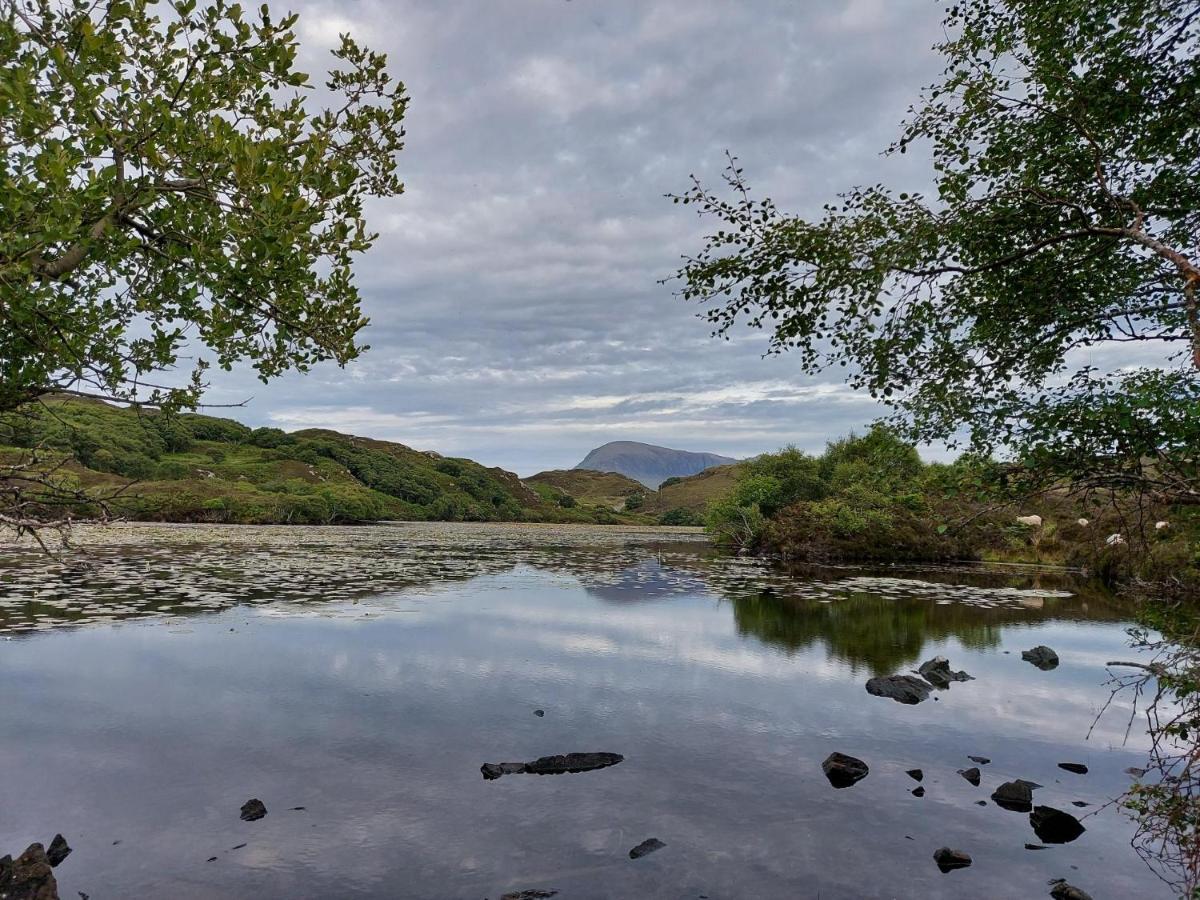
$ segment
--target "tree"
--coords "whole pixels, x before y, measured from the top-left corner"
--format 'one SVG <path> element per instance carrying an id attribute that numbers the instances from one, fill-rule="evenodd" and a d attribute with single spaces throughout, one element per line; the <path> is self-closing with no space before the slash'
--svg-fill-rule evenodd
<path id="1" fill-rule="evenodd" d="M 177 366 L 185 346 L 206 348 L 222 368 L 248 360 L 263 379 L 324 360 L 349 361 L 361 350 L 354 339 L 365 324 L 350 265 L 375 240 L 363 217 L 364 199 L 401 193 L 394 160 L 402 145 L 406 94 L 387 74 L 385 58 L 342 36 L 327 83 L 331 107 L 312 112 L 303 96 L 314 91 L 296 66 L 295 14 L 275 20 L 265 4 L 255 16 L 223 0 L 198 8 L 195 0 L 160 5 L 151 0 L 0 0 L 0 141 L 4 155 L 0 200 L 0 413 L 51 390 L 68 389 L 114 399 L 189 406 L 199 398 L 206 361 L 196 362 L 190 385 L 156 386 L 152 373 Z"/>
<path id="2" fill-rule="evenodd" d="M 1200 501 L 1200 474 L 1194 452 L 1200 438 L 1200 128 L 1200 7 L 1192 0 L 966 0 L 950 7 L 944 23 L 948 38 L 937 46 L 947 63 L 940 81 L 924 91 L 888 154 L 902 153 L 921 142 L 931 149 L 935 192 L 930 196 L 873 186 L 850 189 L 811 220 L 783 213 L 768 199 L 754 200 L 735 157 L 724 175 L 732 194 L 711 192 L 698 180 L 674 201 L 696 206 L 719 227 L 677 272 L 683 298 L 703 303 L 718 336 L 740 321 L 771 331 L 770 352 L 796 351 L 809 372 L 846 366 L 850 383 L 893 405 L 909 438 L 967 443 L 974 452 L 1008 451 L 1047 477 L 1085 486 L 1144 487 L 1179 500 Z"/>
<path id="3" fill-rule="evenodd" d="M 343 34 L 324 88 L 328 108 L 310 109 L 308 76 L 296 68 L 295 14 L 276 19 L 265 4 L 254 16 L 223 0 L 198 8 L 195 0 L 158 4 L 150 0 L 0 0 L 0 144 L 4 157 L 0 182 L 0 416 L 52 390 L 171 408 L 196 405 L 210 360 L 201 355 L 192 364 L 191 380 L 161 385 L 153 376 L 198 351 L 227 370 L 237 361 L 248 361 L 263 379 L 329 359 L 344 364 L 362 351 L 355 338 L 365 325 L 351 263 L 376 240 L 363 218 L 366 198 L 394 196 L 404 189 L 395 172 L 407 99 L 403 86 L 388 75 L 385 56 L 365 49 Z M 64 461 L 28 458 L 0 468 L 0 523 L 36 526 L 49 506 L 94 501 L 46 472 Z"/>

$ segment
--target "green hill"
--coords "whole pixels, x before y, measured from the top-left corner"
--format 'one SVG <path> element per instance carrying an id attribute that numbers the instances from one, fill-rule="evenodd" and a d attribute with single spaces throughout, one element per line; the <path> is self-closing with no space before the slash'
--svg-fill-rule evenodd
<path id="1" fill-rule="evenodd" d="M 663 482 L 657 491 L 647 495 L 644 511 L 658 518 L 675 510 L 682 510 L 697 516 L 702 516 L 709 502 L 723 497 L 731 493 L 736 482 L 738 473 L 744 464 L 737 463 L 709 468 L 697 474 L 681 478 L 670 478 Z"/>
<path id="2" fill-rule="evenodd" d="M 558 492 L 569 495 L 581 502 L 600 504 L 615 509 L 623 509 L 627 499 L 631 496 L 647 493 L 647 489 L 640 483 L 619 473 L 574 469 L 570 470 L 553 470 L 542 472 L 525 479 L 525 483 L 537 490 L 547 487 L 551 489 L 550 493 L 542 492 L 552 498 Z"/>
<path id="3" fill-rule="evenodd" d="M 526 486 L 515 474 L 468 460 L 418 451 L 404 445 L 322 430 L 288 433 L 272 428 L 252 429 L 233 420 L 195 414 L 165 414 L 119 408 L 99 401 L 55 396 L 0 420 L 0 462 L 38 458 L 42 470 L 56 469 L 53 476 L 67 488 L 80 489 L 93 498 L 108 498 L 113 514 L 136 520 L 316 524 L 405 519 L 481 521 L 639 522 L 645 519 L 617 514 L 605 506 L 574 501 Z M 71 510 L 77 518 L 99 513 L 100 506 L 96 502 Z M 61 506 L 50 498 L 43 511 L 57 511 Z"/>

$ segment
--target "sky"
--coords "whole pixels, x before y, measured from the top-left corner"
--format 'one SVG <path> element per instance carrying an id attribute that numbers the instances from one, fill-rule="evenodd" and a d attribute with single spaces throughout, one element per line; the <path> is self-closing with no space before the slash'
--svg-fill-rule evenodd
<path id="1" fill-rule="evenodd" d="M 323 74 L 340 31 L 387 55 L 391 72 L 408 86 L 407 146 L 397 159 L 405 194 L 372 203 L 367 215 L 380 240 L 355 265 L 369 326 L 360 337 L 371 348 L 344 370 L 331 363 L 263 385 L 242 369 L 213 376 L 208 400 L 215 403 L 250 400 L 235 416 L 250 424 L 285 428 L 326 427 L 477 460 L 524 474 L 577 464 L 591 448 L 611 440 L 633 440 L 742 457 L 792 444 L 811 451 L 887 411 L 844 386 L 837 374 L 805 376 L 796 357 L 764 357 L 766 335 L 743 329 L 724 342 L 668 282 L 684 254 L 699 250 L 707 224 L 663 195 L 687 189 L 691 173 L 716 186 L 728 151 L 737 156 L 754 191 L 794 213 L 815 213 L 840 190 L 881 181 L 899 190 L 925 190 L 930 174 L 921 153 L 882 157 L 909 105 L 940 71 L 941 4 L 932 0 L 816 0 L 738 3 L 701 0 L 331 0 L 297 5 L 302 68 Z"/>

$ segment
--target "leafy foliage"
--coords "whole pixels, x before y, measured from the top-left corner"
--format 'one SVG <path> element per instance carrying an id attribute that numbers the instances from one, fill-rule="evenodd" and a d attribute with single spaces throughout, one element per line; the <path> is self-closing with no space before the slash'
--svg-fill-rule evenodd
<path id="1" fill-rule="evenodd" d="M 99 5 L 86 0 L 2 0 L 0 9 L 0 139 L 4 152 L 0 192 L 0 411 L 10 410 L 54 388 L 92 390 L 110 398 L 135 399 L 150 373 L 177 365 L 188 341 L 206 348 L 222 368 L 247 359 L 264 379 L 329 358 L 343 364 L 360 352 L 354 337 L 365 324 L 350 264 L 374 242 L 362 212 L 367 197 L 397 195 L 403 188 L 394 171 L 407 101 L 402 85 L 390 80 L 384 56 L 368 51 L 343 34 L 326 86 L 334 106 L 313 112 L 304 101 L 309 76 L 296 69 L 295 14 L 276 19 L 265 5 L 253 16 L 238 3 L 179 0 L 161 6 L 151 0 L 115 0 Z M 154 389 L 142 400 L 180 405 L 196 401 L 206 361 L 201 360 L 188 388 Z"/>
<path id="2" fill-rule="evenodd" d="M 754 200 L 734 158 L 726 174 L 731 199 L 710 191 L 697 181 L 674 201 L 695 205 L 719 227 L 678 272 L 683 298 L 708 304 L 706 315 L 720 335 L 741 321 L 770 331 L 772 351 L 798 353 L 809 372 L 844 365 L 851 383 L 895 405 L 910 438 L 965 440 L 980 455 L 1003 449 L 1036 464 L 1042 481 L 1065 477 L 1078 484 L 1126 487 L 1135 482 L 1172 497 L 1200 501 L 1200 472 L 1194 452 L 1200 409 L 1200 320 L 1196 292 L 1200 268 L 1195 241 L 1200 224 L 1200 18 L 1195 3 L 1158 0 L 970 0 L 951 6 L 946 18 L 945 72 L 913 109 L 891 153 L 902 153 L 919 141 L 931 147 L 937 195 L 931 197 L 874 186 L 851 189 L 811 221 L 783 213 L 769 200 Z M 1129 357 L 1127 344 L 1153 351 Z"/>

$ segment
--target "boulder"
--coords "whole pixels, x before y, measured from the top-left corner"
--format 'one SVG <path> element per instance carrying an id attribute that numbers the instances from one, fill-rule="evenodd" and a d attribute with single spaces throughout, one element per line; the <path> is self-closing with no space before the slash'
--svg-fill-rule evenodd
<path id="1" fill-rule="evenodd" d="M 56 881 L 44 848 L 40 843 L 32 843 L 15 861 L 8 854 L 0 859 L 0 896 L 8 900 L 59 900 Z"/>
<path id="2" fill-rule="evenodd" d="M 981 774 L 979 769 L 974 767 L 969 769 L 961 769 L 957 771 L 960 775 L 974 786 L 979 787 L 981 780 Z"/>
<path id="3" fill-rule="evenodd" d="M 979 756 L 972 755 L 967 758 L 980 765 L 986 765 L 990 763 L 990 758 Z"/>
<path id="4" fill-rule="evenodd" d="M 240 818 L 244 821 L 254 821 L 263 818 L 267 813 L 267 809 L 261 800 L 254 798 L 243 804 L 240 811 Z"/>
<path id="5" fill-rule="evenodd" d="M 1026 651 L 1022 651 L 1021 655 L 1022 659 L 1031 663 L 1040 669 L 1047 671 L 1056 668 L 1059 664 L 1059 659 L 1055 651 L 1048 647 L 1040 645 Z"/>
<path id="6" fill-rule="evenodd" d="M 629 858 L 635 860 L 654 852 L 666 846 L 666 843 L 656 838 L 649 838 L 638 845 L 629 851 Z"/>
<path id="7" fill-rule="evenodd" d="M 937 688 L 947 688 L 951 682 L 973 680 L 973 678 L 964 671 L 952 672 L 948 659 L 943 656 L 939 656 L 922 663 L 917 671 L 924 679 Z"/>
<path id="8" fill-rule="evenodd" d="M 1087 774 L 1089 770 L 1087 765 L 1078 763 L 1068 762 L 1058 763 L 1058 767 L 1066 771 L 1076 774 L 1082 775 Z"/>
<path id="9" fill-rule="evenodd" d="M 998 806 L 1011 811 L 1024 813 L 1032 811 L 1032 790 L 1027 782 L 1017 780 L 1002 784 L 992 793 L 991 798 Z"/>
<path id="10" fill-rule="evenodd" d="M 846 788 L 858 782 L 869 774 L 869 767 L 864 761 L 838 752 L 833 752 L 822 762 L 822 768 L 829 782 L 836 788 Z"/>
<path id="11" fill-rule="evenodd" d="M 47 859 L 52 867 L 56 867 L 66 859 L 71 854 L 72 850 L 63 836 L 60 834 L 56 834 L 46 852 Z"/>
<path id="12" fill-rule="evenodd" d="M 923 780 L 923 770 L 919 769 L 911 769 L 906 771 L 906 774 L 915 780 L 919 782 Z"/>
<path id="13" fill-rule="evenodd" d="M 912 795 L 919 798 L 924 797 L 925 793 L 925 789 L 923 786 L 919 786 L 911 791 Z"/>
<path id="14" fill-rule="evenodd" d="M 623 755 L 609 752 L 593 752 L 581 753 L 577 752 L 538 758 L 531 762 L 484 763 L 480 768 L 485 780 L 492 780 L 508 774 L 531 774 L 544 775 L 585 772 L 615 765 L 623 761 Z"/>
<path id="15" fill-rule="evenodd" d="M 1056 900 L 1092 900 L 1091 896 L 1081 889 L 1069 884 L 1063 879 L 1057 879 L 1051 882 L 1051 887 L 1050 896 Z"/>
<path id="16" fill-rule="evenodd" d="M 1030 816 L 1030 822 L 1041 842 L 1058 844 L 1072 842 L 1085 832 L 1085 828 L 1073 815 L 1049 806 L 1035 806 Z"/>
<path id="17" fill-rule="evenodd" d="M 972 859 L 967 853 L 947 847 L 943 847 L 934 852 L 934 860 L 942 873 L 947 873 L 953 870 L 968 867 L 972 864 Z"/>
<path id="18" fill-rule="evenodd" d="M 885 677 L 875 677 L 868 680 L 866 684 L 866 691 L 874 696 L 887 697 L 904 704 L 914 705 L 927 699 L 932 689 L 930 684 L 919 678 L 909 675 L 893 675 Z"/>

